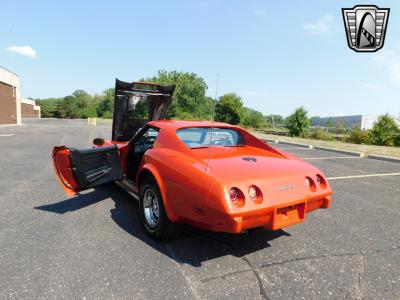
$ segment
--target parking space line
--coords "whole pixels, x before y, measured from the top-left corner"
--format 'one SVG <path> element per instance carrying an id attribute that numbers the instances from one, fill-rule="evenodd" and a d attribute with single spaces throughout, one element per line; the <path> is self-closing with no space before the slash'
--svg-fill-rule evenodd
<path id="1" fill-rule="evenodd" d="M 356 175 L 347 176 L 331 177 L 326 179 L 331 180 L 336 180 L 345 179 L 360 178 L 377 177 L 394 176 L 400 176 L 400 173 L 380 173 L 382 174 L 377 173 L 379 174 L 374 174 Z"/>
<path id="2" fill-rule="evenodd" d="M 331 157 L 317 157 L 303 158 L 301 159 L 310 160 L 317 160 L 334 159 L 361 159 L 365 157 L 349 156 L 333 156 Z"/>
<path id="3" fill-rule="evenodd" d="M 316 149 L 301 147 L 281 147 L 283 148 L 279 147 L 275 147 L 281 150 L 292 150 L 290 149 L 297 150 L 314 150 Z"/>
<path id="4" fill-rule="evenodd" d="M 13 136 L 16 134 L 0 134 L 0 137 L 6 137 Z"/>

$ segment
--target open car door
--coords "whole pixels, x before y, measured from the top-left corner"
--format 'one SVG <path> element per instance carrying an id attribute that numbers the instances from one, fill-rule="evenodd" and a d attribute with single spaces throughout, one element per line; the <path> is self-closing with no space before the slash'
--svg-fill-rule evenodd
<path id="1" fill-rule="evenodd" d="M 168 108 L 172 100 L 172 96 L 175 89 L 175 85 L 166 86 L 153 83 L 139 82 L 128 83 L 116 79 L 114 107 L 112 137 L 112 141 L 123 142 L 129 141 L 137 132 L 141 128 L 149 121 L 164 119 Z"/>
<path id="2" fill-rule="evenodd" d="M 112 146 L 86 149 L 80 150 L 64 146 L 54 147 L 52 155 L 53 162 L 56 174 L 65 191 L 68 196 L 75 195 L 77 192 L 104 184 L 113 182 L 122 179 L 123 171 L 117 147 L 114 145 Z"/>

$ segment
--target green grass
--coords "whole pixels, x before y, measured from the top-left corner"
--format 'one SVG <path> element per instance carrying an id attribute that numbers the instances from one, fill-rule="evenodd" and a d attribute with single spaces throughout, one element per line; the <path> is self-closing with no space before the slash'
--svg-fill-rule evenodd
<path id="1" fill-rule="evenodd" d="M 302 138 L 298 138 L 274 135 L 269 134 L 265 134 L 258 132 L 254 132 L 255 135 L 260 138 L 290 142 L 326 147 L 343 150 L 346 150 L 365 153 L 366 155 L 371 154 L 375 154 L 379 155 L 395 157 L 400 158 L 400 147 L 388 147 L 384 146 L 364 145 L 345 143 L 337 141 L 327 141 L 317 140 Z"/>

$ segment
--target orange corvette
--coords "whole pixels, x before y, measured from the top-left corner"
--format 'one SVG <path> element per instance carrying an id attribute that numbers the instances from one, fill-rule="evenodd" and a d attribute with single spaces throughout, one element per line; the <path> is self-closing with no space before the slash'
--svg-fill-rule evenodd
<path id="1" fill-rule="evenodd" d="M 123 188 L 139 201 L 141 215 L 145 230 L 155 238 L 164 239 L 176 236 L 180 232 L 183 223 L 209 230 L 236 233 L 252 228 L 263 227 L 269 230 L 276 230 L 302 222 L 308 213 L 320 208 L 329 208 L 332 191 L 322 172 L 308 163 L 290 154 L 274 148 L 254 136 L 242 128 L 223 123 L 194 121 L 174 121 L 162 120 L 170 103 L 174 87 L 143 83 L 127 83 L 117 80 L 116 86 L 112 140 L 94 139 L 94 148 L 81 150 L 60 146 L 53 149 L 53 161 L 57 176 L 68 195 L 107 183 L 114 182 Z"/>

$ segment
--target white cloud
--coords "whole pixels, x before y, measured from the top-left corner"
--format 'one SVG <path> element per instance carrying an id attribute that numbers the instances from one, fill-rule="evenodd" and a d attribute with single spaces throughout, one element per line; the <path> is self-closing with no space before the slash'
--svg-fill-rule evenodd
<path id="1" fill-rule="evenodd" d="M 326 14 L 319 19 L 312 23 L 307 23 L 303 25 L 303 28 L 307 34 L 314 35 L 324 35 L 331 34 L 333 31 L 334 23 L 334 19 L 332 15 Z"/>
<path id="2" fill-rule="evenodd" d="M 30 46 L 18 46 L 12 45 L 7 48 L 8 51 L 22 55 L 28 57 L 33 58 L 37 58 L 37 54 L 35 50 Z"/>

